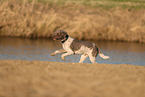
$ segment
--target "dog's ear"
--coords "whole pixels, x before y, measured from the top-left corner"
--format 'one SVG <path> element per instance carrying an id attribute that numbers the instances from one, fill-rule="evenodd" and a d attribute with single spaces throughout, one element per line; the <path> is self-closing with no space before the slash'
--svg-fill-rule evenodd
<path id="1" fill-rule="evenodd" d="M 57 34 L 55 35 L 65 35 L 66 34 L 67 36 L 67 32 L 62 30 L 58 30 L 55 32 L 53 32 Z"/>
<path id="2" fill-rule="evenodd" d="M 66 31 L 60 30 L 60 35 L 66 35 L 68 33 Z"/>
<path id="3" fill-rule="evenodd" d="M 65 31 L 62 32 L 65 34 L 67 34 L 67 32 Z"/>

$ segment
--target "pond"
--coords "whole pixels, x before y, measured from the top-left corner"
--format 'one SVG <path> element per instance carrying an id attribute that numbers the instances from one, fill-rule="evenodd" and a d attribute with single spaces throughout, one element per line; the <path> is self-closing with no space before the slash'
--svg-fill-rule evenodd
<path id="1" fill-rule="evenodd" d="M 30 39 L 16 38 L 12 38 L 0 37 L 0 59 L 4 59 L 23 60 L 30 60 L 28 61 L 35 60 L 45 61 L 62 62 L 72 62 L 76 63 L 79 62 L 80 56 L 81 55 L 74 55 L 68 56 L 66 57 L 66 61 L 63 61 L 61 58 L 61 54 L 59 54 L 55 56 L 51 56 L 49 55 L 55 51 L 55 50 L 63 48 L 62 47 L 60 41 L 55 41 L 48 39 Z M 111 64 L 131 64 L 136 65 L 145 66 L 145 44 L 141 43 L 137 43 L 121 42 L 94 41 L 91 41 L 95 43 L 100 50 L 100 51 L 106 55 L 110 56 L 110 58 L 106 60 L 103 59 L 98 56 L 97 55 L 96 62 L 99 63 L 104 64 L 102 63 Z M 85 63 L 91 63 L 88 57 L 84 62 Z"/>

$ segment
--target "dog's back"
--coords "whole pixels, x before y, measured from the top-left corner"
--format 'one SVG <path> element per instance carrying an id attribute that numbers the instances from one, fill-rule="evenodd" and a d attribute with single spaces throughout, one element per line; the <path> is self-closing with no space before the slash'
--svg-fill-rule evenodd
<path id="1" fill-rule="evenodd" d="M 93 57 L 96 57 L 97 56 L 99 52 L 97 46 L 93 43 L 89 41 L 82 41 L 75 39 L 74 39 L 71 44 L 70 47 L 75 54 L 77 52 L 78 54 L 80 50 L 80 53 L 85 53 L 83 54 L 87 53 L 85 54 L 91 53 Z"/>

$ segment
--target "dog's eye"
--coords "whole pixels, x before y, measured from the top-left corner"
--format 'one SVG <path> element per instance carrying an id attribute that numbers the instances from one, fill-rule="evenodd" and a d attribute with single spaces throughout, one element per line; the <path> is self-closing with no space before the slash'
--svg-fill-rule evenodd
<path id="1" fill-rule="evenodd" d="M 60 33 L 57 33 L 57 35 L 60 35 Z"/>

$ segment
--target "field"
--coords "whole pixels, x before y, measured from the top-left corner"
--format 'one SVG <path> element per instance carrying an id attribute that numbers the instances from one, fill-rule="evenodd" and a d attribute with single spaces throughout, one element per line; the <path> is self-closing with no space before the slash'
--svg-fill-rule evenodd
<path id="1" fill-rule="evenodd" d="M 70 0 L 1 0 L 0 3 L 0 36 L 17 37 L 40 38 L 50 38 L 53 32 L 59 29 L 60 29 L 64 30 L 68 32 L 70 36 L 78 39 L 93 40 L 98 40 L 117 41 L 140 42 L 145 43 L 145 1 L 143 0 L 76 0 L 78 1 Z"/>
<path id="2" fill-rule="evenodd" d="M 141 66 L 137 66 L 124 64 L 119 65 L 103 64 L 90 64 L 68 63 L 55 62 L 41 61 L 32 61 L 10 60 L 0 60 L 0 97 L 145 97 L 145 91 L 144 93 L 145 87 L 145 67 Z"/>

